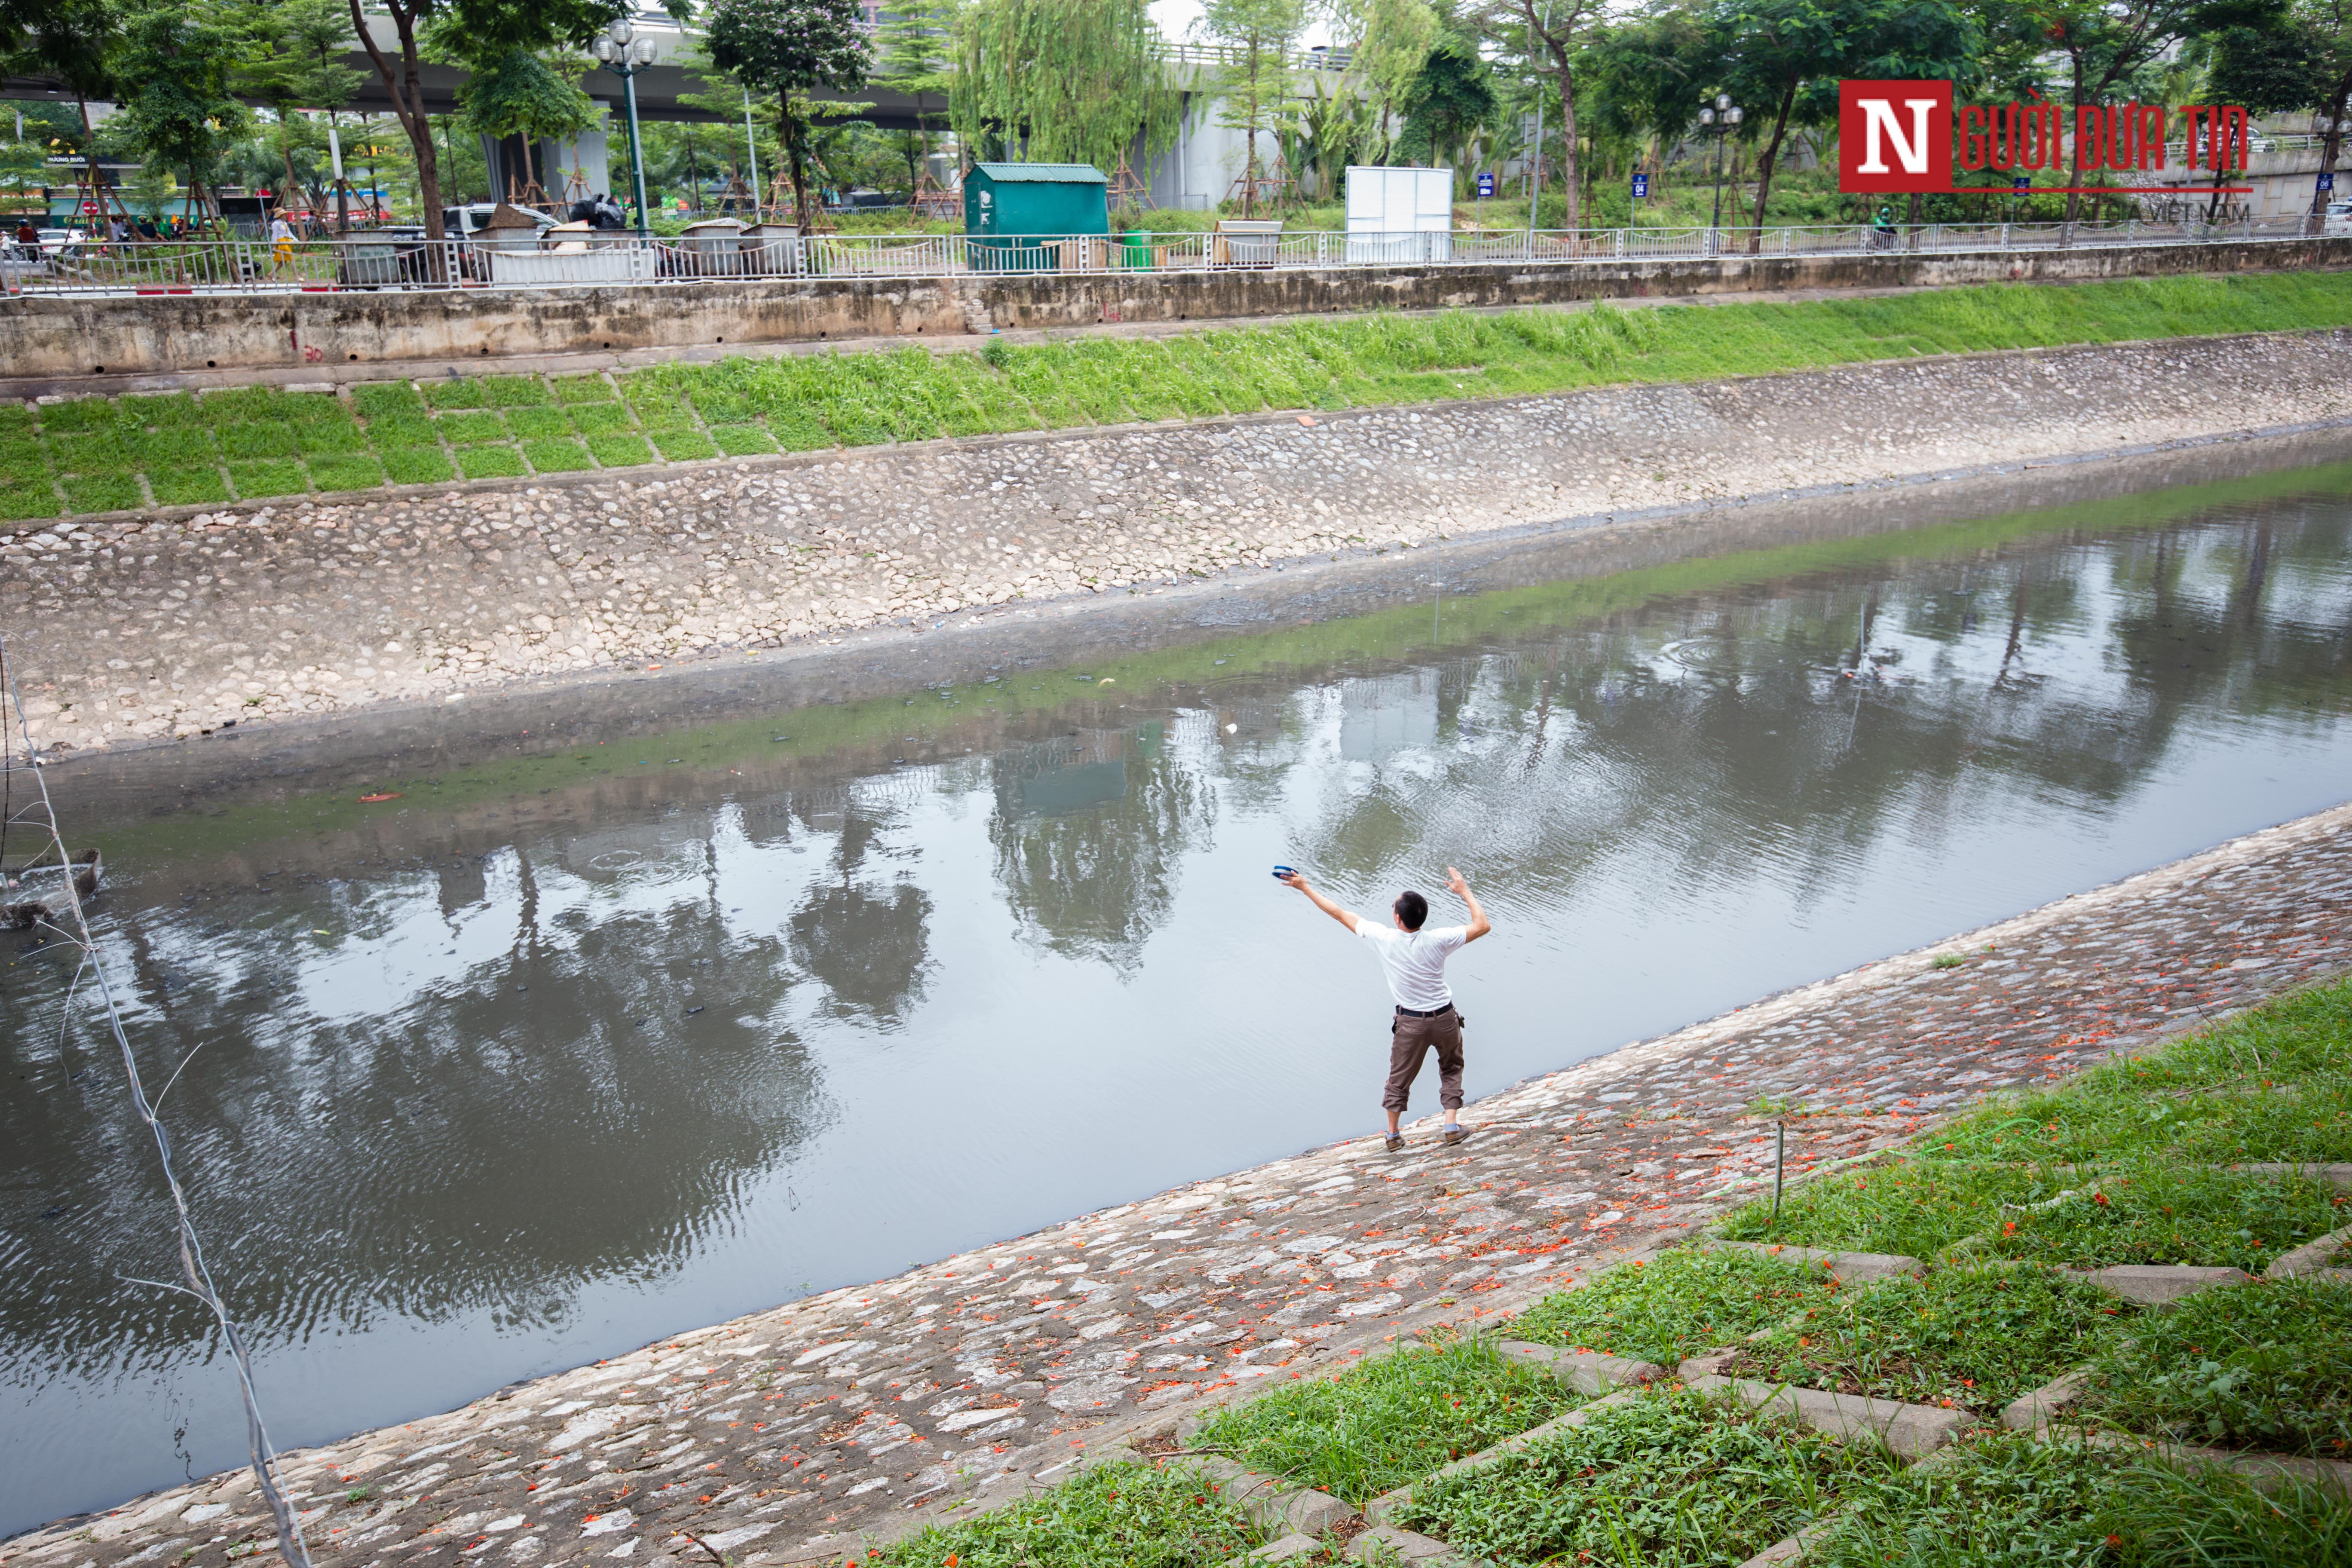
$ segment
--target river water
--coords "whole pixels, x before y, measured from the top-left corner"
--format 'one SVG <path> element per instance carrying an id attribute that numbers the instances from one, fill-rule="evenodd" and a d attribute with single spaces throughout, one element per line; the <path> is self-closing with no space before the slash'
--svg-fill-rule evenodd
<path id="1" fill-rule="evenodd" d="M 68 826 L 108 852 L 101 936 L 151 1086 L 194 1052 L 164 1104 L 217 1275 L 254 1339 L 275 1437 L 294 1447 L 450 1406 L 515 1380 L 1375 1126 L 1387 1008 L 1370 954 L 1267 876 L 1282 861 L 1373 911 L 1408 883 L 1437 895 L 1453 863 L 1482 890 L 1497 933 L 1455 961 L 1474 1095 L 2321 807 L 2352 793 L 2352 468 L 2221 489 L 1545 582 L 1066 665 L 1011 659 L 968 680 L 679 729 L 583 725 L 469 764 L 314 790 L 66 805 Z M 0 1534 L 241 1460 L 231 1378 L 187 1302 L 123 1281 L 173 1273 L 159 1188 L 87 994 L 67 1008 L 71 962 L 12 932 L 0 988 Z"/>

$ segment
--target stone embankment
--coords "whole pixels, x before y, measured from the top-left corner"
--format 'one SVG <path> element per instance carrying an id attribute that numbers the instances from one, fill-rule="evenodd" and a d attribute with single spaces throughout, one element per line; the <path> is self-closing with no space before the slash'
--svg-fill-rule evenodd
<path id="1" fill-rule="evenodd" d="M 861 626 L 935 622 L 994 606 L 1160 585 L 1563 520 L 2047 459 L 2249 431 L 2352 421 L 2352 331 L 1979 355 L 1692 385 L 1638 386 L 1421 408 L 1264 416 L 718 462 L 690 471 L 476 487 L 369 503 L 266 505 L 154 519 L 62 523 L 0 542 L 0 613 L 38 744 L 78 749 L 189 734 L 233 721 L 337 714 L 375 702 L 438 699 L 514 680 L 832 637 Z"/>
<path id="2" fill-rule="evenodd" d="M 1468 1108 L 1469 1142 L 1449 1150 L 1422 1123 L 1401 1155 L 1361 1139 L 1094 1215 L 862 1288 L 836 1290 L 488 1396 L 465 1408 L 288 1457 L 285 1470 L 317 1562 L 333 1567 L 725 1560 L 739 1566 L 847 1561 L 871 1542 L 1054 1482 L 1092 1455 L 1169 1428 L 1204 1402 L 1340 1365 L 1367 1348 L 1434 1322 L 1491 1320 L 1620 1256 L 1682 1235 L 1769 1181 L 1774 1142 L 1759 1099 L 1790 1106 L 1790 1165 L 1803 1173 L 1895 1142 L 1988 1090 L 2028 1088 L 2352 965 L 2352 806 L 2343 806 L 1521 1085 Z M 275 1536 L 242 1471 L 0 1543 L 6 1568 L 216 1567 L 247 1556 L 273 1568 Z"/>

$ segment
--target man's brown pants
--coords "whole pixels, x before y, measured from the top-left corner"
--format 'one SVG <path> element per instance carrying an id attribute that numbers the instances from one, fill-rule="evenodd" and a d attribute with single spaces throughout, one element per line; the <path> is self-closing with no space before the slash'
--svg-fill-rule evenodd
<path id="1" fill-rule="evenodd" d="M 1409 1091 L 1421 1068 L 1430 1047 L 1435 1046 L 1441 1079 L 1440 1092 L 1441 1106 L 1454 1110 L 1463 1105 L 1462 1083 L 1464 1061 L 1462 1017 L 1452 1006 L 1435 1016 L 1418 1016 L 1400 1011 L 1393 1016 L 1391 1060 L 1381 1104 L 1385 1111 L 1402 1112 L 1407 1107 Z"/>

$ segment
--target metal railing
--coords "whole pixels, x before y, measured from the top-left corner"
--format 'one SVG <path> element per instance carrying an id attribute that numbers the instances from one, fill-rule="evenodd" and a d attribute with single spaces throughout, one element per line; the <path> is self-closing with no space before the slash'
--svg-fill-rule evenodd
<path id="1" fill-rule="evenodd" d="M 149 295 L 683 286 L 722 279 L 1102 274 L 1489 265 L 1570 266 L 1627 261 L 1852 255 L 2011 253 L 2174 245 L 2241 245 L 2308 238 L 2318 230 L 2312 218 L 2297 216 L 2217 223 L 2134 219 L 2105 224 L 1930 224 L 1915 228 L 1832 226 L 1614 228 L 1569 231 L 1466 230 L 1413 233 L 1139 233 L 1019 237 L 957 235 L 797 235 L 786 230 L 653 239 L 607 233 L 582 242 L 443 240 L 375 235 L 286 244 L 245 239 L 39 247 L 0 245 L 0 283 L 10 295 L 79 294 Z M 2352 221 L 2336 217 L 2325 226 L 2329 236 L 2352 237 Z"/>

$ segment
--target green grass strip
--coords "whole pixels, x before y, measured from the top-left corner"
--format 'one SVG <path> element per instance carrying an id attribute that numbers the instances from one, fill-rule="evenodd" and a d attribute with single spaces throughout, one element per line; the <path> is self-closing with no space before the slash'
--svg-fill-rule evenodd
<path id="1" fill-rule="evenodd" d="M 231 497 L 220 468 L 213 462 L 199 466 L 151 471 L 148 476 L 150 488 L 158 505 L 199 505 L 226 503 Z"/>
<path id="2" fill-rule="evenodd" d="M 496 478 L 525 477 L 526 469 L 521 453 L 510 446 L 488 445 L 462 447 L 456 454 L 465 479 L 471 479 Z"/>
<path id="3" fill-rule="evenodd" d="M 1123 1464 L 1096 1468 L 1046 1491 L 1010 1502 L 967 1522 L 929 1525 L 912 1537 L 870 1551 L 863 1562 L 892 1568 L 935 1568 L 951 1563 L 964 1568 L 1213 1568 L 1244 1553 L 1265 1538 L 1211 1484 L 1185 1467 Z"/>
<path id="4" fill-rule="evenodd" d="M 311 475 L 321 492 L 346 492 L 379 488 L 385 482 L 385 471 L 379 460 L 371 456 L 341 455 L 313 459 L 310 464 Z"/>
<path id="5" fill-rule="evenodd" d="M 396 448 L 383 452 L 383 463 L 392 483 L 403 485 L 445 483 L 456 479 L 456 471 L 447 455 L 436 446 Z"/>
<path id="6" fill-rule="evenodd" d="M 2352 1459 L 2352 1289 L 2330 1279 L 2263 1280 L 2203 1291 L 2141 1320 L 2129 1339 L 2112 1342 L 2096 1360 L 2087 1413 L 2128 1431 L 2168 1434 L 2183 1441 Z"/>
<path id="7" fill-rule="evenodd" d="M 658 460 L 649 443 L 644 437 L 635 435 L 597 435 L 587 437 L 586 446 L 599 465 L 604 468 L 628 467 L 653 463 Z"/>
<path id="8" fill-rule="evenodd" d="M 146 504 L 146 498 L 134 474 L 116 474 L 66 478 L 62 482 L 68 510 L 78 514 L 138 510 Z"/>
<path id="9" fill-rule="evenodd" d="M 563 410 L 551 406 L 525 406 L 512 409 L 506 416 L 508 426 L 519 439 L 568 439 L 575 433 L 573 425 Z"/>
<path id="10" fill-rule="evenodd" d="M 2015 1165 L 1890 1157 L 1873 1163 L 1832 1172 L 1788 1190 L 1778 1224 L 1772 1222 L 1769 1198 L 1755 1200 L 1721 1221 L 1716 1232 L 1728 1239 L 1778 1242 L 1821 1248 L 1889 1253 L 1933 1260 L 1964 1239 L 1996 1230 L 2011 1214 L 2001 1205 L 2028 1204 L 2053 1197 L 2071 1184 L 2056 1173 Z"/>
<path id="11" fill-rule="evenodd" d="M 2081 1363 L 2108 1341 L 2131 1309 L 2095 1286 L 2027 1267 L 1936 1268 L 1923 1279 L 1899 1275 L 1860 1289 L 1850 1289 L 1774 1330 L 1720 1368 L 1724 1375 L 1968 1410 L 1990 1418 L 2012 1400 Z"/>
<path id="12" fill-rule="evenodd" d="M 1685 1358 L 1728 1345 L 1801 1310 L 1826 1305 L 1841 1289 L 1823 1269 L 1737 1249 L 1704 1253 L 1682 1247 L 1654 1260 L 1606 1270 L 1580 1289 L 1539 1300 L 1509 1326 L 1510 1336 L 1536 1342 L 1592 1350 L 1654 1362 L 1671 1371 Z"/>
<path id="13" fill-rule="evenodd" d="M 1858 1489 L 1832 1530 L 1807 1548 L 1807 1568 L 2344 1568 L 2352 1563 L 2352 1512 L 2338 1491 L 2283 1480 L 2257 1489 L 2244 1479 L 2210 1469 L 2176 1468 L 2139 1455 L 2005 1435 L 1979 1438 L 1941 1464 L 1916 1468 L 1875 1487 Z"/>
<path id="14" fill-rule="evenodd" d="M 981 354 L 889 352 L 749 357 L 648 367 L 618 376 L 489 375 L 359 384 L 345 397 L 267 388 L 64 402 L 0 423 L 0 442 L 39 435 L 60 472 L 114 477 L 132 464 L 110 445 L 155 430 L 218 431 L 228 460 L 242 463 L 303 455 L 360 455 L 432 444 L 416 435 L 430 406 L 452 446 L 646 433 L 667 463 L 1145 420 L 1192 419 L 1274 409 L 1344 409 L 1557 392 L 1602 384 L 1714 380 L 1938 353 L 2352 326 L 2352 272 L 2131 279 L 2064 288 L 1988 284 L 1884 298 L 1643 308 L 1530 308 L 1487 314 L 1455 311 L 1223 328 L 1160 340 L 1076 340 L 1016 347 L 993 340 Z"/>
<path id="15" fill-rule="evenodd" d="M 1256 1468 L 1276 1473 L 1359 1504 L 1563 1413 L 1583 1401 L 1563 1383 L 1546 1372 L 1506 1360 L 1486 1338 L 1471 1338 L 1407 1348 L 1366 1361 L 1337 1377 L 1302 1381 L 1210 1418 L 1192 1446 L 1219 1449 Z"/>
<path id="16" fill-rule="evenodd" d="M 257 499 L 305 493 L 309 488 L 307 474 L 299 462 L 288 458 L 233 463 L 228 466 L 231 482 L 240 499 Z"/>
<path id="17" fill-rule="evenodd" d="M 577 440 L 563 439 L 560 440 L 526 440 L 521 445 L 523 452 L 536 472 L 546 473 L 587 470 L 596 466 L 587 448 Z"/>
<path id="18" fill-rule="evenodd" d="M 1538 1441 L 1487 1467 L 1421 1487 L 1398 1520 L 1407 1528 L 1444 1540 L 1462 1558 L 1489 1560 L 1510 1567 L 1585 1563 L 1671 1567 L 1737 1564 L 1826 1515 L 1853 1495 L 1868 1493 L 1900 1472 L 1899 1463 L 1874 1438 L 1846 1440 L 1812 1432 L 1727 1398 L 1675 1390 L 1654 1392 L 1623 1405 L 1596 1407 L 1585 1423 Z"/>
<path id="19" fill-rule="evenodd" d="M 2169 1163 L 2149 1163 L 2097 1177 L 2095 1193 L 2087 1175 L 2076 1178 L 2083 1194 L 2053 1205 L 2004 1216 L 1994 1234 L 1991 1249 L 1998 1255 L 2079 1268 L 2151 1264 L 2231 1266 L 2256 1274 L 2280 1255 L 2341 1226 L 2352 1212 L 2352 1198 L 2328 1184 L 2300 1177 L 2273 1179 Z"/>
<path id="20" fill-rule="evenodd" d="M 29 521 L 57 517 L 63 511 L 63 504 L 47 478 L 0 480 L 0 521 Z"/>
<path id="21" fill-rule="evenodd" d="M 1996 1102 L 1942 1131 L 1937 1138 L 1956 1153 L 1979 1158 L 2080 1163 L 2125 1156 L 2168 1154 L 2186 1162 L 2221 1163 L 2244 1160 L 2332 1163 L 2352 1159 L 2352 984 L 2302 991 L 2172 1043 L 2155 1055 L 2100 1065 L 2058 1089 Z"/>

